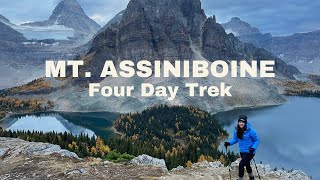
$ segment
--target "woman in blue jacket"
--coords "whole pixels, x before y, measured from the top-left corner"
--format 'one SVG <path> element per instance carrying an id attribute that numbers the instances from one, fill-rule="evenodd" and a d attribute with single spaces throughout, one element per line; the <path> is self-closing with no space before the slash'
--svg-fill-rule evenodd
<path id="1" fill-rule="evenodd" d="M 230 142 L 226 142 L 224 143 L 225 147 L 226 147 L 239 143 L 240 152 L 241 160 L 239 166 L 239 180 L 243 180 L 244 172 L 244 167 L 246 166 L 247 171 L 249 175 L 250 180 L 254 180 L 254 178 L 250 164 L 251 159 L 254 157 L 259 144 L 259 138 L 256 132 L 251 126 L 251 124 L 247 122 L 247 117 L 244 115 L 240 115 L 238 121 L 238 125 L 236 126 L 232 140 Z"/>

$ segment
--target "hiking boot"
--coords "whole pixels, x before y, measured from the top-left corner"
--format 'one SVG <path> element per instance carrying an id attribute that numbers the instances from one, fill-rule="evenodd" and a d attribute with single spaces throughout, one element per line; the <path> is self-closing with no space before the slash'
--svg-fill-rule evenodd
<path id="1" fill-rule="evenodd" d="M 254 180 L 254 177 L 249 177 L 249 180 Z"/>

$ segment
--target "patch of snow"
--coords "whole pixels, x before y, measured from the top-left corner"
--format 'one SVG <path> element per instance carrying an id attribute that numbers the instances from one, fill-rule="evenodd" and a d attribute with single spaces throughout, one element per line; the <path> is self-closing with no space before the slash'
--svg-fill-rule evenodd
<path id="1" fill-rule="evenodd" d="M 42 27 L 22 26 L 14 26 L 13 28 L 24 35 L 27 39 L 34 39 L 38 40 L 47 39 L 64 40 L 68 40 L 69 38 L 67 37 L 74 37 L 74 31 L 72 28 L 68 28 L 62 25 L 53 25 L 51 26 Z"/>
<path id="2" fill-rule="evenodd" d="M 47 44 L 42 42 L 41 41 L 40 46 L 45 46 L 46 47 L 50 45 L 51 44 Z"/>
<path id="3" fill-rule="evenodd" d="M 228 34 L 232 33 L 234 36 L 238 36 L 238 33 L 233 31 L 232 29 L 227 29 L 224 31 Z"/>
<path id="4" fill-rule="evenodd" d="M 38 43 L 34 41 L 32 42 L 24 42 L 21 44 L 26 45 L 31 45 L 32 44 L 33 45 Z"/>
<path id="5" fill-rule="evenodd" d="M 59 15 L 54 24 L 54 25 L 58 25 L 58 19 L 59 19 L 61 15 Z"/>
<path id="6" fill-rule="evenodd" d="M 35 45 L 39 44 L 42 48 L 44 46 L 45 47 L 50 46 L 54 47 L 58 47 L 59 46 L 59 42 L 55 42 L 51 44 L 49 44 L 42 42 L 39 43 L 40 42 L 34 42 L 36 41 L 28 42 L 29 41 L 21 43 L 24 45 Z"/>
<path id="7" fill-rule="evenodd" d="M 59 42 L 55 42 L 51 45 L 54 47 L 58 47 L 59 46 Z"/>

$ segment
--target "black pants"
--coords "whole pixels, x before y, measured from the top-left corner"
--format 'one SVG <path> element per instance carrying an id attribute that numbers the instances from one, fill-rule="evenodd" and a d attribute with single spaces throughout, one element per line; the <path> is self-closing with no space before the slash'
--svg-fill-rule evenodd
<path id="1" fill-rule="evenodd" d="M 242 159 L 240 162 L 239 167 L 239 177 L 243 177 L 244 175 L 244 167 L 246 167 L 248 173 L 252 173 L 252 169 L 250 163 L 251 159 L 252 160 L 254 156 L 254 154 L 246 153 L 240 153 L 240 155 Z"/>

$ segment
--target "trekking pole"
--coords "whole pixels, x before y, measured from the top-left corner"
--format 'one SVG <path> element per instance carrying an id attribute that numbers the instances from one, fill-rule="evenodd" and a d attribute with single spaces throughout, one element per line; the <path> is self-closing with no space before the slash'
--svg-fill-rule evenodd
<path id="1" fill-rule="evenodd" d="M 261 180 L 261 178 L 257 167 L 254 157 L 253 159 L 255 166 L 256 169 L 258 174 L 259 179 Z"/>
<path id="2" fill-rule="evenodd" d="M 231 166 L 231 163 L 228 163 L 229 165 L 228 164 L 229 168 L 229 172 L 230 180 L 231 180 L 231 168 L 230 170 Z M 227 150 L 227 145 L 226 148 L 226 152 L 227 160 L 229 161 L 228 151 Z"/>

